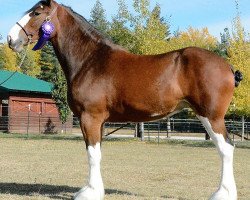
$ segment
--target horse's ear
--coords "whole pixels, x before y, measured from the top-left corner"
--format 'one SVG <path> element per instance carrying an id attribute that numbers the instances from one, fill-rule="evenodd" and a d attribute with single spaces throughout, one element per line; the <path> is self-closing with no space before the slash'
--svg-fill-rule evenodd
<path id="1" fill-rule="evenodd" d="M 47 5 L 50 6 L 51 4 L 51 0 L 46 0 Z"/>
<path id="2" fill-rule="evenodd" d="M 51 0 L 43 0 L 41 1 L 43 5 L 48 6 L 52 5 L 51 4 Z"/>
<path id="3" fill-rule="evenodd" d="M 41 2 L 45 5 L 50 7 L 51 5 L 51 0 L 44 0 Z"/>

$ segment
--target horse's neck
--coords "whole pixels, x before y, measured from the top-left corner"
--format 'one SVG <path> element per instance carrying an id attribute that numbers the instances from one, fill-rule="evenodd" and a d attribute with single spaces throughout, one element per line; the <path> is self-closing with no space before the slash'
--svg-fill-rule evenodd
<path id="1" fill-rule="evenodd" d="M 98 34 L 96 34 L 87 29 L 86 30 L 82 27 L 80 27 L 79 22 L 68 11 L 64 10 L 64 12 L 60 19 L 61 22 L 59 26 L 59 30 L 57 32 L 57 36 L 51 40 L 54 47 L 56 54 L 65 74 L 68 83 L 71 83 L 74 78 L 78 72 L 87 71 L 90 66 L 94 59 L 95 53 L 100 49 L 109 49 L 110 46 L 98 38 Z M 108 48 L 102 48 L 107 46 Z"/>

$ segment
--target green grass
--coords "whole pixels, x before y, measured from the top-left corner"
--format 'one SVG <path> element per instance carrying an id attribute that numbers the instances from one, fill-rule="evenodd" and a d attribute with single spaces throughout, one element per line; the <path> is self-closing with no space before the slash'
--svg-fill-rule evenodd
<path id="1" fill-rule="evenodd" d="M 143 142 L 134 139 L 126 140 L 118 140 L 113 139 L 104 141 L 102 146 L 103 152 L 102 171 L 106 192 L 106 200 L 146 200 L 157 199 L 161 200 L 168 199 L 196 200 L 208 199 L 211 193 L 215 191 L 219 183 L 220 169 L 220 164 L 219 157 L 211 142 L 177 141 L 169 140 L 167 141 L 161 140 L 158 146 L 157 141 Z M 72 195 L 86 182 L 88 171 L 88 167 L 85 146 L 81 138 L 62 135 L 58 136 L 29 136 L 28 139 L 23 135 L 12 135 L 0 134 L 0 199 L 11 199 L 15 200 L 28 199 L 71 199 Z M 238 189 L 239 200 L 250 200 L 250 174 L 249 143 L 243 144 L 244 148 L 236 148 L 235 153 L 235 160 L 234 164 L 236 181 Z"/>

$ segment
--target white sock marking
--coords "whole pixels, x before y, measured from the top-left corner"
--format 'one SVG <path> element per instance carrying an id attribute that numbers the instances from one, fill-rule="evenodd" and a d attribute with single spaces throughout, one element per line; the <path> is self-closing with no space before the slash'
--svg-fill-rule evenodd
<path id="1" fill-rule="evenodd" d="M 84 187 L 77 193 L 76 194 L 74 198 L 76 200 L 83 200 L 81 199 L 88 200 L 103 200 L 104 198 L 104 188 L 102 180 L 100 168 L 101 156 L 101 152 L 100 143 L 98 143 L 94 146 L 88 146 L 87 152 L 89 164 L 89 177 L 88 182 L 86 187 Z"/>
<path id="2" fill-rule="evenodd" d="M 222 165 L 221 178 L 219 189 L 218 188 L 217 192 L 212 195 L 211 199 L 221 199 L 236 200 L 237 198 L 237 193 L 233 172 L 233 159 L 234 147 L 225 141 L 225 140 L 222 134 L 218 134 L 214 132 L 210 123 L 208 119 L 201 116 L 197 116 L 201 122 L 202 122 L 205 127 L 205 128 L 214 142 L 220 155 L 222 161 Z"/>
<path id="3" fill-rule="evenodd" d="M 88 149 L 88 157 L 90 170 L 89 173 L 89 186 L 93 187 L 94 188 L 98 187 L 103 186 L 100 169 L 101 155 L 100 143 L 98 143 L 94 146 L 89 146 Z"/>

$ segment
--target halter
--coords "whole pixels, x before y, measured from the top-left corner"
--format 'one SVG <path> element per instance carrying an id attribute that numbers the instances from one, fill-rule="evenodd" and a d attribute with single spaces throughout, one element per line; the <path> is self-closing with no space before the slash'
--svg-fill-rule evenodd
<path id="1" fill-rule="evenodd" d="M 50 15 L 46 17 L 45 21 L 43 23 L 40 28 L 41 32 L 41 36 L 38 40 L 38 41 L 35 46 L 34 46 L 32 50 L 37 51 L 35 50 L 40 50 L 49 40 L 51 38 L 51 34 L 52 34 L 55 28 L 54 24 L 51 22 L 51 18 L 52 18 L 56 11 L 58 6 L 56 4 L 56 6 L 50 14 Z M 28 39 L 28 43 L 32 43 L 33 34 L 26 31 L 24 27 L 18 22 L 15 23 L 23 30 L 26 35 Z"/>
<path id="2" fill-rule="evenodd" d="M 32 33 L 28 33 L 24 28 L 19 22 L 16 22 L 17 25 L 23 30 L 27 37 L 28 38 L 28 42 L 31 42 L 32 40 L 33 34 Z"/>

